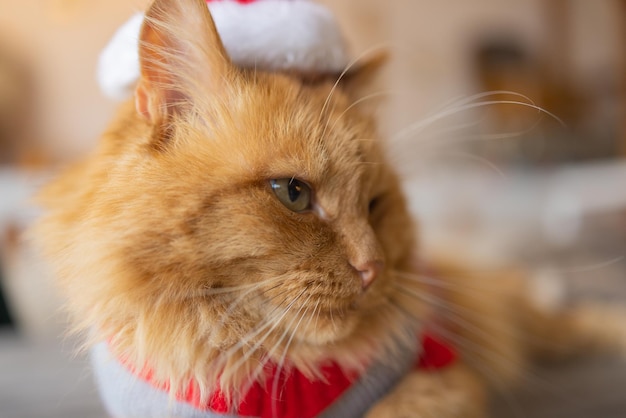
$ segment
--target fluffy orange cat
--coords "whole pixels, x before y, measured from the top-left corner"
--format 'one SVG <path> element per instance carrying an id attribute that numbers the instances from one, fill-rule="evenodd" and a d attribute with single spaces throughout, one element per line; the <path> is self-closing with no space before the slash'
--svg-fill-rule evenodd
<path id="1" fill-rule="evenodd" d="M 550 314 L 534 307 L 522 277 L 514 272 L 470 275 L 448 263 L 430 262 L 437 280 L 424 280 L 417 260 L 416 231 L 407 211 L 397 175 L 385 156 L 372 118 L 357 105 L 359 87 L 379 61 L 375 60 L 350 69 L 340 80 L 237 68 L 229 60 L 203 0 L 156 1 L 149 10 L 141 34 L 141 77 L 133 102 L 124 105 L 94 154 L 49 185 L 39 197 L 47 212 L 33 232 L 55 270 L 77 330 L 86 331 L 106 406 L 112 415 L 125 417 L 314 416 L 477 418 L 487 416 L 487 386 L 479 371 L 487 369 L 497 382 L 514 383 L 533 356 L 573 353 L 609 344 L 613 333 L 595 328 L 593 315 L 579 310 Z M 426 340 L 448 359 L 439 368 L 413 366 L 426 354 Z M 254 401 L 251 392 L 271 397 L 260 412 L 246 412 Z M 468 287 L 491 290 L 483 292 L 461 291 Z"/>

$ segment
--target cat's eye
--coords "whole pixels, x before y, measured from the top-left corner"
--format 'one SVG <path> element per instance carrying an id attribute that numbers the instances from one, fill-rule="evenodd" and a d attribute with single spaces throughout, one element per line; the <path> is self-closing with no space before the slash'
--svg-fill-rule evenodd
<path id="1" fill-rule="evenodd" d="M 302 212 L 311 209 L 312 192 L 310 187 L 305 183 L 295 178 L 286 178 L 282 179 L 274 179 L 270 180 L 270 186 L 280 202 L 286 207 L 292 211 L 297 212 Z"/>

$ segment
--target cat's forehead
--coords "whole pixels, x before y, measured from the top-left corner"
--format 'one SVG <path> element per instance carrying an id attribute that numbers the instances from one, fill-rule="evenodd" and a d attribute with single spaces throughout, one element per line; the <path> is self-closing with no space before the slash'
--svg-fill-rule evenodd
<path id="1" fill-rule="evenodd" d="M 367 172 L 366 164 L 379 162 L 380 155 L 373 123 L 370 118 L 362 114 L 351 104 L 355 102 L 331 82 L 312 85 L 303 85 L 288 79 L 279 78 L 260 85 L 261 94 L 251 94 L 251 107 L 258 110 L 246 116 L 251 118 L 256 132 L 255 139 L 260 147 L 264 147 L 268 165 L 268 169 L 305 177 L 313 181 L 349 173 L 354 177 L 363 172 Z"/>

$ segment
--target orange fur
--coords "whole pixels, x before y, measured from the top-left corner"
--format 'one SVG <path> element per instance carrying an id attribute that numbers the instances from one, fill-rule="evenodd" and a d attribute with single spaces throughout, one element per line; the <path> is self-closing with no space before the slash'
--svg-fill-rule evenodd
<path id="1" fill-rule="evenodd" d="M 111 339 L 116 352 L 138 365 L 148 360 L 159 378 L 177 385 L 193 376 L 207 391 L 217 385 L 228 391 L 236 389 L 261 360 L 279 361 L 286 351 L 288 361 L 313 374 L 321 359 L 336 359 L 347 368 L 361 368 L 406 336 L 406 313 L 422 309 L 393 288 L 391 270 L 407 270 L 413 250 L 413 232 L 397 178 L 385 160 L 372 119 L 360 113 L 349 94 L 329 81 L 304 84 L 295 77 L 234 68 L 222 55 L 195 53 L 222 83 L 219 89 L 179 77 L 186 71 L 167 76 L 177 84 L 158 85 L 153 74 L 140 82 L 138 102 L 151 95 L 150 104 L 126 104 L 92 156 L 60 177 L 41 194 L 41 202 L 49 211 L 34 233 L 53 262 L 78 329 L 91 329 L 94 340 Z M 292 213 L 271 193 L 269 179 L 297 177 L 311 185 L 324 219 L 313 213 Z M 352 262 L 382 257 L 386 268 L 365 292 Z M 178 57 L 173 61 L 162 60 L 154 72 L 175 71 L 188 64 Z M 166 35 L 155 38 L 185 40 L 178 26 L 168 20 Z M 255 338 L 245 339 L 269 318 L 275 320 Z M 180 20 L 193 12 L 163 14 Z M 296 335 L 286 348 L 285 330 Z M 247 359 L 236 371 L 231 368 L 240 358 Z M 379 199 L 370 214 L 367 207 L 372 199 Z M 159 45 L 142 46 L 160 52 Z M 168 97 L 182 97 L 186 100 L 173 102 Z M 171 54 L 173 42 L 163 46 Z M 248 351 L 259 342 L 259 348 L 252 354 Z M 203 24 L 192 32 L 207 31 Z M 238 286 L 238 291 L 219 291 Z M 144 25 L 144 37 L 151 33 Z"/>
<path id="2" fill-rule="evenodd" d="M 350 71 L 338 85 L 320 76 L 315 80 L 234 67 L 226 58 L 204 1 L 156 1 L 147 14 L 140 51 L 142 74 L 134 103 L 126 103 L 92 155 L 56 179 L 39 196 L 48 213 L 34 229 L 34 235 L 54 266 L 77 330 L 89 330 L 90 342 L 109 340 L 115 353 L 138 365 L 149 363 L 157 378 L 179 388 L 192 377 L 206 394 L 217 387 L 232 395 L 251 378 L 263 379 L 261 362 L 287 363 L 315 376 L 322 360 L 335 360 L 346 369 L 361 370 L 374 359 L 393 361 L 393 349 L 404 342 L 410 343 L 428 316 L 428 300 L 414 296 L 431 294 L 428 283 L 407 278 L 414 274 L 415 233 L 396 174 L 385 158 L 372 118 L 354 105 L 359 70 Z M 441 301 L 487 315 L 498 323 L 465 318 L 492 338 L 445 324 L 446 328 L 500 355 L 489 360 L 488 367 L 508 381 L 515 380 L 527 357 L 526 348 L 502 330 L 516 326 L 534 328 L 517 317 L 528 311 L 539 316 L 520 295 L 521 281 L 514 279 L 497 285 L 508 297 L 484 299 L 467 297 L 469 293 L 441 292 Z M 485 402 L 482 385 L 462 364 L 442 374 L 454 387 L 433 388 L 435 404 L 454 405 L 449 416 L 482 416 Z M 372 416 L 398 416 L 411 410 L 420 416 L 444 416 L 430 410 L 428 394 L 432 378 L 414 373 L 372 412 Z M 311 185 L 317 210 L 304 213 L 291 212 L 272 194 L 269 179 L 296 178 Z M 356 266 L 371 261 L 385 262 L 373 285 L 364 290 Z M 450 283 L 466 274 L 445 263 L 439 268 Z"/>

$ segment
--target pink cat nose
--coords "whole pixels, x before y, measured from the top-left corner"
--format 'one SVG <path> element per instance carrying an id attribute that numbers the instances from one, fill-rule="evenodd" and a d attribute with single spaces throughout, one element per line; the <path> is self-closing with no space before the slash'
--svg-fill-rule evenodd
<path id="1" fill-rule="evenodd" d="M 362 282 L 362 288 L 367 289 L 371 284 L 375 280 L 382 270 L 384 266 L 383 262 L 377 261 L 369 261 L 362 264 L 352 265 L 358 273 L 361 278 Z"/>

